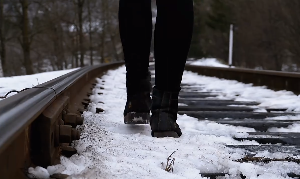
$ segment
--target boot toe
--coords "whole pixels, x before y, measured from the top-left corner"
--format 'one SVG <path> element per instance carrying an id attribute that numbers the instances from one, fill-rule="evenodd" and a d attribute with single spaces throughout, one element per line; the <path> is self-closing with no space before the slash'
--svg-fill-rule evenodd
<path id="1" fill-rule="evenodd" d="M 176 122 L 176 117 L 173 117 L 175 116 L 171 114 L 166 112 L 152 112 L 152 115 L 150 119 L 150 123 L 152 132 L 151 133 L 152 137 L 172 137 L 177 138 L 181 136 L 182 134 L 181 130 L 179 126 Z"/>

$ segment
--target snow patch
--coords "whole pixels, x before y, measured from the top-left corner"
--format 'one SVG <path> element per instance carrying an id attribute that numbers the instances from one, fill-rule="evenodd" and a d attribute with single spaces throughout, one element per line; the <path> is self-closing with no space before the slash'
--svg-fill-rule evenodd
<path id="1" fill-rule="evenodd" d="M 297 132 L 297 134 L 300 130 L 300 123 L 297 123 L 293 124 L 285 128 L 281 127 L 282 128 L 275 128 L 277 127 L 270 128 L 269 127 L 268 132 Z"/>
<path id="2" fill-rule="evenodd" d="M 7 93 L 12 90 L 16 90 L 19 91 L 26 88 L 30 88 L 38 85 L 51 80 L 58 77 L 78 69 L 77 67 L 76 69 L 64 70 L 60 71 L 56 71 L 41 73 L 36 74 L 32 75 L 18 76 L 8 77 L 4 77 L 0 78 L 0 96 L 4 96 Z M 14 95 L 18 93 L 16 93 L 12 93 L 7 97 Z M 1 97 L 0 99 L 1 101 Z"/>
<path id="3" fill-rule="evenodd" d="M 189 71 L 185 71 L 183 77 L 183 82 L 186 83 L 193 84 L 195 87 L 200 85 L 206 87 L 201 91 L 206 92 L 218 92 L 218 97 L 210 97 L 206 99 L 223 99 L 239 101 L 254 101 L 259 102 L 258 108 L 262 109 L 271 108 L 278 108 L 283 109 L 281 108 L 287 109 L 288 112 L 300 112 L 300 96 L 295 95 L 293 92 L 284 90 L 279 91 L 275 91 L 268 89 L 264 86 L 254 86 L 251 84 L 246 84 L 233 80 L 229 80 L 221 79 L 213 77 L 202 76 L 195 73 Z"/>
<path id="4" fill-rule="evenodd" d="M 131 120 L 134 122 L 139 122 L 143 121 L 143 118 L 141 117 L 135 117 L 135 118 Z"/>
<path id="5" fill-rule="evenodd" d="M 189 63 L 190 65 L 203 66 L 221 67 L 230 67 L 227 65 L 223 64 L 215 58 L 203 58 L 198 60 L 197 60 L 190 63 Z"/>
<path id="6" fill-rule="evenodd" d="M 49 172 L 44 168 L 42 167 L 37 166 L 39 167 L 34 168 L 30 167 L 28 170 L 28 174 L 29 172 L 28 176 L 31 178 L 49 178 L 50 176 Z"/>

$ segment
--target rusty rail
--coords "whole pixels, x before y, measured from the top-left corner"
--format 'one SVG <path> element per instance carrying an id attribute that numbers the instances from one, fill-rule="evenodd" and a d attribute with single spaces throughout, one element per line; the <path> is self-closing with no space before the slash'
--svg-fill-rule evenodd
<path id="1" fill-rule="evenodd" d="M 79 139 L 79 134 L 74 127 L 79 124 L 82 124 L 83 120 L 80 116 L 80 112 L 84 108 L 83 101 L 87 98 L 88 92 L 92 90 L 94 79 L 104 74 L 107 70 L 115 68 L 124 64 L 123 62 L 120 62 L 90 67 L 85 67 L 67 74 L 28 90 L 8 98 L 0 101 L 0 174 L 1 178 L 26 178 L 26 172 L 28 167 L 37 165 L 42 166 L 48 166 L 58 163 L 60 154 L 64 152 L 72 154 L 77 152 L 69 144 L 75 139 Z"/>
<path id="2" fill-rule="evenodd" d="M 275 71 L 259 70 L 255 70 L 240 68 L 224 68 L 214 67 L 200 66 L 186 65 L 185 69 L 189 71 L 196 72 L 201 75 L 209 76 L 239 81 L 245 83 L 251 83 L 256 86 L 266 86 L 270 89 L 277 90 L 285 90 L 294 92 L 296 94 L 300 94 L 300 73 L 283 72 Z"/>

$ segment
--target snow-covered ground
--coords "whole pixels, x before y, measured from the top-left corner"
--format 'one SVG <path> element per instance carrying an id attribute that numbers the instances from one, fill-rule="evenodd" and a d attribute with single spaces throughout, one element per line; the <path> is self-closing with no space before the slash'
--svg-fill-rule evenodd
<path id="1" fill-rule="evenodd" d="M 31 75 L 19 76 L 8 77 L 4 77 L 0 78 L 0 96 L 4 96 L 7 93 L 12 90 L 16 90 L 19 91 L 26 88 L 30 88 L 43 83 L 51 80 L 58 77 L 75 70 L 77 69 L 69 69 L 71 70 L 67 70 L 48 72 Z M 12 93 L 8 95 L 11 96 L 17 93 Z M 1 101 L 1 97 L 0 99 Z"/>
<path id="2" fill-rule="evenodd" d="M 241 149 L 235 149 L 227 148 L 226 145 L 257 145 L 256 141 L 237 141 L 232 138 L 236 136 L 246 136 L 248 131 L 253 133 L 254 129 L 220 124 L 209 121 L 201 121 L 185 115 L 178 115 L 178 122 L 184 134 L 179 139 L 168 138 L 159 139 L 151 137 L 149 125 L 124 125 L 123 120 L 123 110 L 126 99 L 125 78 L 125 67 L 110 71 L 99 80 L 97 87 L 104 87 L 104 89 L 97 88 L 92 91 L 94 95 L 90 96 L 92 102 L 87 110 L 83 115 L 85 119 L 84 124 L 77 129 L 81 131 L 81 139 L 72 143 L 79 152 L 70 158 L 61 157 L 61 165 L 50 166 L 46 169 L 40 167 L 30 168 L 28 172 L 39 178 L 47 178 L 54 173 L 62 173 L 69 174 L 71 178 L 201 178 L 200 173 L 226 172 L 232 175 L 224 178 L 237 178 L 241 172 L 249 178 L 290 178 L 285 175 L 291 172 L 299 174 L 300 168 L 298 164 L 290 162 L 273 162 L 263 165 L 256 163 L 238 163 L 233 160 L 244 157 L 245 151 Z M 184 72 L 183 83 L 188 83 L 194 86 L 202 86 L 206 88 L 201 91 L 218 92 L 218 99 L 233 99 L 237 101 L 256 101 L 261 103 L 256 111 L 265 111 L 265 107 L 274 108 L 286 108 L 290 111 L 300 112 L 299 96 L 287 91 L 274 91 L 261 87 L 256 87 L 234 81 L 201 76 L 191 72 Z M 37 85 L 69 72 L 73 70 L 66 70 L 18 77 L 0 78 L 0 96 L 13 89 L 18 90 Z M 295 124 L 286 128 L 272 128 L 268 131 L 280 131 L 285 132 L 290 131 L 299 132 L 300 124 Z M 175 151 L 171 158 L 175 158 L 175 164 L 172 172 L 166 172 L 164 169 L 167 162 L 167 157 Z M 263 151 L 256 156 L 286 158 L 288 154 L 279 153 L 271 154 L 266 151 Z M 287 116 L 278 118 L 269 118 L 268 120 L 280 119 L 297 120 L 300 116 Z M 96 114 L 96 107 L 104 108 L 105 112 L 100 114 Z M 99 91 L 105 95 L 98 95 Z M 299 159 L 300 156 L 292 156 Z"/>
<path id="3" fill-rule="evenodd" d="M 229 67 L 229 66 L 222 63 L 215 58 L 204 58 L 200 59 L 190 62 L 187 63 L 191 65 L 201 66 L 205 66 L 220 67 Z"/>
<path id="4" fill-rule="evenodd" d="M 123 120 L 123 110 L 126 99 L 125 78 L 125 68 L 121 66 L 118 70 L 110 71 L 100 79 L 90 98 L 92 102 L 87 110 L 83 115 L 85 119 L 84 124 L 77 127 L 81 132 L 81 139 L 72 143 L 79 153 L 69 158 L 61 157 L 61 165 L 51 166 L 46 169 L 40 168 L 30 168 L 29 172 L 40 178 L 45 178 L 54 173 L 62 173 L 70 175 L 70 178 L 145 178 L 201 178 L 200 173 L 226 172 L 230 174 L 227 178 L 239 178 L 240 173 L 251 179 L 258 178 L 289 178 L 285 173 L 295 173 L 299 174 L 300 168 L 298 164 L 290 162 L 273 162 L 263 165 L 256 163 L 240 163 L 233 161 L 245 156 L 245 151 L 241 149 L 233 149 L 225 146 L 229 144 L 236 145 L 259 145 L 254 141 L 237 141 L 232 138 L 236 136 L 247 136 L 247 132 L 253 132 L 255 129 L 218 124 L 210 121 L 201 121 L 185 115 L 178 115 L 178 122 L 183 132 L 182 136 L 178 139 L 170 138 L 151 138 L 149 125 L 124 125 Z M 204 91 L 217 92 L 221 94 L 216 98 L 225 99 L 256 101 L 263 103 L 258 107 L 262 110 L 266 107 L 286 107 L 290 110 L 299 111 L 299 97 L 290 92 L 284 91 L 275 92 L 261 87 L 256 87 L 233 81 L 201 76 L 190 72 L 184 72 L 183 83 L 188 83 L 197 86 L 204 86 Z M 173 172 L 164 171 L 168 156 L 175 152 L 171 157 L 175 159 Z M 263 151 L 256 156 L 286 158 L 290 154 L 277 153 L 273 154 Z M 97 115 L 95 108 L 101 108 L 106 111 Z M 292 156 L 299 159 L 299 156 Z"/>
<path id="5" fill-rule="evenodd" d="M 253 86 L 250 84 L 246 84 L 233 80 L 219 79 L 214 77 L 196 76 L 196 74 L 191 72 L 185 72 L 183 78 L 183 83 L 187 83 L 197 85 L 201 85 L 206 88 L 201 91 L 212 92 L 221 92 L 217 98 L 220 99 L 232 99 L 238 101 L 254 101 L 262 103 L 258 107 L 263 108 L 261 109 L 268 108 L 286 108 L 290 111 L 300 112 L 300 96 L 295 95 L 293 92 L 283 90 L 281 91 L 275 91 L 268 89 L 264 86 Z"/>

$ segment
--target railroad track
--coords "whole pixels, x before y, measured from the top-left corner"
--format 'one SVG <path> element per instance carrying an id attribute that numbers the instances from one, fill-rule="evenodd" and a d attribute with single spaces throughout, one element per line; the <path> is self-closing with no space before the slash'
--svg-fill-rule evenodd
<path id="1" fill-rule="evenodd" d="M 197 90 L 197 87 L 191 87 L 187 84 L 183 84 L 183 88 L 181 93 L 179 103 L 185 104 L 185 106 L 179 106 L 179 114 L 186 114 L 199 120 L 212 121 L 221 124 L 254 128 L 256 132 L 248 132 L 249 136 L 234 137 L 235 140 L 242 141 L 248 140 L 251 141 L 255 141 L 259 143 L 259 145 L 226 145 L 227 147 L 234 148 L 238 148 L 246 150 L 247 155 L 243 158 L 235 161 L 242 162 L 267 164 L 273 161 L 297 162 L 299 165 L 300 161 L 297 157 L 300 155 L 300 133 L 288 132 L 268 132 L 268 129 L 275 127 L 278 128 L 285 128 L 291 125 L 300 123 L 300 120 L 280 120 L 278 117 L 289 115 L 297 115 L 294 113 L 290 113 L 286 112 L 286 109 L 270 109 L 269 112 L 253 112 L 255 106 L 260 104 L 255 102 L 243 101 L 235 102 L 237 101 L 214 99 L 207 100 L 206 97 L 214 97 L 217 93 L 204 93 L 198 92 L 199 96 L 195 95 L 189 95 L 183 91 L 188 90 L 192 89 Z M 262 151 L 266 151 L 273 153 L 280 152 L 289 154 L 297 158 L 289 157 L 282 159 L 275 158 L 255 157 L 255 155 Z M 229 173 L 200 173 L 202 177 L 207 177 L 212 179 L 216 179 L 217 177 L 229 175 Z M 300 175 L 292 173 L 287 173 L 287 176 L 298 178 Z M 269 117 L 276 117 L 279 119 L 277 120 L 264 120 Z M 240 178 L 246 178 L 242 173 Z M 233 105 L 235 106 L 227 106 L 229 105 Z M 279 111 L 281 113 L 275 113 Z"/>
<path id="2" fill-rule="evenodd" d="M 179 106 L 179 114 L 185 114 L 189 116 L 197 118 L 200 121 L 212 121 L 221 124 L 254 128 L 256 132 L 248 132 L 249 136 L 234 137 L 235 140 L 242 141 L 247 140 L 259 142 L 259 145 L 227 145 L 227 147 L 243 149 L 247 151 L 247 155 L 243 158 L 235 161 L 242 162 L 255 162 L 265 164 L 273 161 L 294 162 L 300 164 L 300 160 L 296 156 L 300 156 L 300 133 L 290 132 L 268 132 L 268 129 L 275 127 L 278 128 L 285 128 L 294 124 L 300 124 L 300 120 L 280 120 L 280 116 L 292 115 L 298 115 L 295 113 L 289 113 L 285 108 L 269 108 L 264 112 L 254 112 L 256 106 L 260 105 L 255 101 L 241 101 L 213 99 L 218 96 L 218 92 L 199 92 L 204 90 L 206 86 L 193 86 L 193 84 L 188 84 L 182 83 L 182 89 L 179 95 L 179 103 L 184 104 L 184 106 Z M 187 66 L 187 69 L 192 71 L 211 76 L 215 76 L 224 77 L 230 79 L 238 79 L 241 81 L 250 81 L 255 84 L 257 82 L 261 83 L 264 80 L 271 78 L 272 83 L 267 83 L 269 87 L 279 89 L 284 87 L 289 88 L 288 86 L 291 76 L 286 79 L 282 79 L 277 82 L 271 77 L 279 73 L 272 72 L 268 73 L 262 72 L 261 77 L 252 70 L 245 70 L 235 69 L 235 72 L 230 69 L 225 69 L 223 71 L 218 68 L 210 67 L 205 67 Z M 256 153 L 266 151 L 273 153 L 279 152 L 283 153 L 287 153 L 296 157 L 297 158 L 289 157 L 282 159 L 273 158 L 255 157 Z M 213 179 L 223 176 L 229 175 L 229 173 L 200 173 L 202 177 L 207 177 Z M 294 178 L 299 178 L 300 174 L 291 173 L 287 173 L 287 176 Z M 269 117 L 277 117 L 277 120 L 264 120 Z M 246 178 L 242 173 L 239 178 Z M 299 74 L 293 74 L 293 78 Z M 154 84 L 154 79 L 152 79 L 152 84 Z M 279 83 L 283 84 L 281 87 Z"/>
<path id="3" fill-rule="evenodd" d="M 83 123 L 83 119 L 80 114 L 87 109 L 90 102 L 89 97 L 93 88 L 95 87 L 95 77 L 101 77 L 107 70 L 116 68 L 124 64 L 122 63 L 113 63 L 111 64 L 93 67 L 86 67 L 45 83 L 4 100 L 0 101 L 0 176 L 4 178 L 27 178 L 26 172 L 29 166 L 40 166 L 45 167 L 59 163 L 59 155 L 69 156 L 76 154 L 76 150 L 70 145 L 73 140 L 78 140 L 80 136 L 79 132 L 74 128 Z M 257 141 L 261 145 L 245 145 L 241 146 L 227 145 L 231 148 L 241 148 L 248 151 L 248 155 L 236 162 L 258 162 L 265 163 L 278 160 L 275 158 L 270 159 L 254 157 L 257 152 L 266 150 L 273 153 L 278 152 L 288 153 L 297 156 L 300 152 L 300 133 L 266 132 L 270 127 L 287 127 L 295 123 L 299 123 L 300 120 L 265 120 L 266 117 L 278 117 L 288 115 L 296 115 L 296 113 L 289 113 L 283 108 L 269 108 L 265 113 L 253 111 L 253 106 L 260 105 L 255 101 L 238 101 L 214 99 L 218 94 L 217 92 L 199 92 L 205 86 L 193 86 L 183 83 L 180 95 L 179 103 L 184 104 L 179 107 L 179 114 L 185 114 L 202 120 L 213 121 L 217 123 L 238 126 L 254 128 L 257 132 L 252 132 L 246 137 L 236 137 L 235 140 L 252 140 Z M 300 77 L 300 75 L 293 73 L 286 73 L 262 71 L 258 71 L 243 69 L 228 69 L 208 67 L 197 67 L 187 65 L 186 69 L 205 75 L 237 80 L 247 83 L 252 83 L 255 85 L 265 85 L 274 90 L 285 89 L 290 90 L 296 93 L 300 92 L 300 86 L 295 84 Z M 205 177 L 214 178 L 227 175 L 227 173 L 199 173 Z M 292 157 L 284 159 L 280 159 L 280 161 L 294 162 L 300 162 L 295 158 Z M 287 174 L 291 177 L 299 177 L 299 175 L 292 173 Z M 56 175 L 51 178 L 62 178 L 67 176 L 61 175 Z M 104 112 L 99 107 L 97 113 Z"/>
<path id="4" fill-rule="evenodd" d="M 116 68 L 124 64 L 123 62 L 91 67 L 85 67 L 67 74 L 60 77 L 8 98 L 0 101 L 0 178 L 8 179 L 13 178 L 19 179 L 22 178 L 27 178 L 27 171 L 30 166 L 40 166 L 45 167 L 59 163 L 61 154 L 69 156 L 77 152 L 70 144 L 73 140 L 78 140 L 80 134 L 74 127 L 83 123 L 83 119 L 80 114 L 84 111 L 88 103 L 88 97 L 94 87 L 95 78 L 100 77 L 108 70 Z"/>

